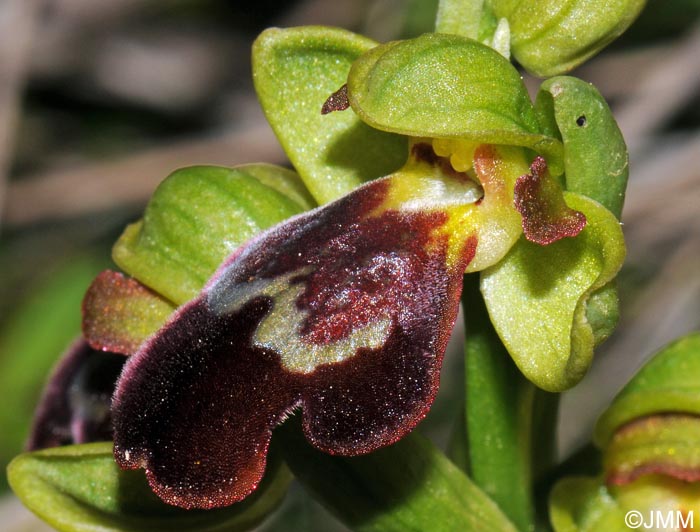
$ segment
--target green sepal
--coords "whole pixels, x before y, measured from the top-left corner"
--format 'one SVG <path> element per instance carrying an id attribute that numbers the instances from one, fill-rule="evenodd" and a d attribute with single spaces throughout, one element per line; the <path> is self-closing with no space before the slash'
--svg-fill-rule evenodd
<path id="1" fill-rule="evenodd" d="M 622 211 L 629 170 L 627 149 L 621 132 L 605 100 L 593 85 L 573 77 L 559 76 L 545 81 L 540 87 L 535 104 L 544 131 L 553 136 L 560 136 L 564 146 L 565 176 L 565 189 L 590 197 L 603 205 L 619 219 Z"/>
<path id="2" fill-rule="evenodd" d="M 196 166 L 177 170 L 162 182 L 153 195 L 141 221 L 128 226 L 113 248 L 113 258 L 117 265 L 134 278 L 176 304 L 182 304 L 197 295 L 205 283 L 224 259 L 240 245 L 261 231 L 314 206 L 295 172 L 271 165 L 245 165 L 234 168 L 207 166 Z"/>
<path id="3" fill-rule="evenodd" d="M 497 18 L 507 18 L 511 32 L 511 50 L 517 61 L 533 74 L 542 77 L 554 76 L 569 71 L 597 53 L 626 30 L 637 17 L 645 4 L 645 0 L 566 0 L 555 2 L 548 0 L 487 0 Z"/>
<path id="4" fill-rule="evenodd" d="M 407 156 L 407 142 L 405 138 L 370 128 L 350 111 L 321 115 L 321 109 L 327 98 L 345 84 L 352 62 L 362 54 L 378 44 L 367 38 L 342 29 L 310 26 L 287 29 L 269 28 L 259 36 L 253 47 L 253 77 L 258 97 L 268 120 L 291 161 L 315 199 L 321 204 L 335 199 L 349 192 L 364 182 L 390 173 L 402 165 Z"/>
<path id="5" fill-rule="evenodd" d="M 569 477 L 557 482 L 550 495 L 549 506 L 551 524 L 555 532 L 629 532 L 629 528 L 625 525 L 624 514 L 613 497 L 608 491 L 600 478 L 586 477 Z"/>
<path id="6" fill-rule="evenodd" d="M 621 391 L 600 418 L 594 431 L 594 442 L 601 448 L 605 448 L 616 430 L 632 420 L 657 413 L 680 413 L 700 415 L 700 333 L 695 332 L 668 345 L 651 358 Z"/>
<path id="7" fill-rule="evenodd" d="M 586 305 L 589 295 L 612 280 L 623 263 L 625 252 L 624 240 L 619 222 L 609 211 L 594 201 L 582 196 L 567 192 L 564 197 L 569 207 L 584 213 L 588 224 L 576 238 L 565 238 L 547 246 L 540 246 L 521 238 L 501 262 L 483 272 L 481 287 L 492 322 L 507 349 L 522 372 L 536 385 L 548 391 L 562 391 L 576 384 L 586 372 L 592 359 L 595 335 L 586 317 Z"/>
<path id="8" fill-rule="evenodd" d="M 302 433 L 298 420 L 290 420 L 277 430 L 283 449 L 285 460 L 299 481 L 328 509 L 353 530 L 359 532 L 395 532 L 433 530 L 437 525 L 442 530 L 457 530 L 465 532 L 480 532 L 484 530 L 507 532 L 516 530 L 491 499 L 485 494 L 435 446 L 415 431 L 395 444 L 363 456 L 349 457 L 332 456 L 316 450 L 308 443 Z"/>
<path id="9" fill-rule="evenodd" d="M 8 467 L 8 477 L 12 488 L 26 506 L 57 530 L 66 532 L 119 531 L 148 532 L 177 530 L 182 531 L 226 531 L 249 530 L 278 506 L 285 494 L 292 476 L 279 457 L 272 452 L 268 461 L 268 471 L 258 489 L 244 501 L 222 509 L 203 511 L 184 510 L 166 505 L 150 491 L 143 471 L 121 471 L 114 461 L 111 442 L 96 443 L 55 448 L 19 455 Z"/>
<path id="10" fill-rule="evenodd" d="M 557 139 L 541 134 L 538 119 L 519 73 L 508 61 L 492 48 L 461 36 L 441 34 L 426 34 L 415 39 L 392 42 L 375 47 L 360 57 L 353 65 L 348 78 L 348 97 L 353 110 L 368 124 L 378 129 L 415 137 L 456 138 L 487 144 L 501 144 L 528 147 L 545 156 L 553 173 L 558 176 L 563 170 L 563 147 Z"/>

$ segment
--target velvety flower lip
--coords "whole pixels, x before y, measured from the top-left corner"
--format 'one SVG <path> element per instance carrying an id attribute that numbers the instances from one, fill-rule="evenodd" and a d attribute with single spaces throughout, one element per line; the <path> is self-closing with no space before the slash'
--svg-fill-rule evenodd
<path id="1" fill-rule="evenodd" d="M 542 245 L 548 245 L 566 237 L 575 237 L 582 231 L 586 224 L 586 218 L 583 213 L 569 208 L 564 201 L 561 187 L 557 181 L 549 174 L 546 161 L 541 156 L 537 156 L 531 165 L 531 173 L 522 176 L 516 181 L 514 196 L 515 207 L 522 216 L 522 225 L 525 236 L 529 241 Z"/>
<path id="2" fill-rule="evenodd" d="M 52 374 L 37 407 L 32 428 L 26 447 L 30 451 L 56 446 L 97 441 L 110 440 L 112 436 L 110 405 L 115 385 L 126 358 L 118 354 L 93 349 L 83 339 L 79 339 L 69 349 L 59 362 Z"/>
<path id="3" fill-rule="evenodd" d="M 226 506 L 247 496 L 262 478 L 272 430 L 295 408 L 302 408 L 305 435 L 314 446 L 332 454 L 352 455 L 366 453 L 399 440 L 425 416 L 438 389 L 440 363 L 457 313 L 463 272 L 477 250 L 477 236 L 467 232 L 459 246 L 441 228 L 449 222 L 449 209 L 402 210 L 386 206 L 396 199 L 397 178 L 390 177 L 370 183 L 335 202 L 277 226 L 240 248 L 225 262 L 199 296 L 178 310 L 174 317 L 130 359 L 118 383 L 113 406 L 116 460 L 123 469 L 144 467 L 152 488 L 165 501 L 184 508 Z"/>

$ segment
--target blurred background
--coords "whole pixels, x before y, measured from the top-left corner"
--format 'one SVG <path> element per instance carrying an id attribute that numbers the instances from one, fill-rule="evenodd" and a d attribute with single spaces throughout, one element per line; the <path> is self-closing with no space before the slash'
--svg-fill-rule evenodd
<path id="1" fill-rule="evenodd" d="M 253 93 L 249 58 L 252 40 L 264 27 L 322 24 L 346 27 L 382 41 L 413 36 L 432 29 L 437 0 L 312 0 L 236 2 L 217 0 L 0 0 L 0 394 L 0 529 L 13 532 L 47 530 L 9 494 L 3 468 L 21 449 L 41 386 L 60 353 L 79 331 L 81 295 L 95 274 L 110 265 L 109 248 L 126 224 L 138 218 L 155 186 L 174 169 L 193 164 L 234 165 L 257 160 L 285 164 L 285 157 L 266 123 Z M 582 384 L 564 396 L 561 418 L 560 452 L 564 456 L 589 438 L 593 422 L 604 406 L 650 354 L 673 338 L 700 327 L 700 16 L 700 0 L 651 0 L 641 17 L 622 38 L 573 74 L 594 83 L 609 101 L 630 147 L 631 175 L 623 219 L 629 255 L 620 279 L 622 314 L 619 330 L 597 353 L 595 364 Z M 444 443 L 462 392 L 461 345 L 462 328 L 458 326 L 443 373 L 443 389 L 423 429 Z M 260 530 L 345 530 L 295 486 L 282 507 Z M 540 80 L 525 78 L 529 89 L 534 93 Z"/>

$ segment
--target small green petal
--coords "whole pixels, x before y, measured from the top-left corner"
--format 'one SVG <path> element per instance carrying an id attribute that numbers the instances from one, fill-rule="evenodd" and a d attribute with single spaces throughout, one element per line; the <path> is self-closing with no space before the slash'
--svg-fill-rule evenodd
<path id="1" fill-rule="evenodd" d="M 601 448 L 605 448 L 617 428 L 635 419 L 656 413 L 669 413 L 673 412 L 700 415 L 700 333 L 693 333 L 668 345 L 647 362 L 618 395 L 610 406 L 603 414 L 597 423 L 594 435 L 594 442 Z"/>
<path id="2" fill-rule="evenodd" d="M 541 77 L 554 76 L 570 70 L 597 53 L 626 30 L 640 13 L 645 4 L 645 0 L 566 0 L 555 2 L 548 0 L 489 0 L 489 4 L 497 18 L 506 17 L 510 24 L 513 55 L 527 70 Z"/>
<path id="3" fill-rule="evenodd" d="M 138 282 L 119 273 L 107 270 L 98 275 L 89 288 L 83 300 L 83 320 L 82 324 L 83 336 L 93 349 L 101 350 L 128 355 L 135 353 L 143 342 L 162 326 L 175 309 L 174 305 L 153 292 Z"/>
<path id="4" fill-rule="evenodd" d="M 341 29 L 311 26 L 289 29 L 268 29 L 259 36 L 253 47 L 253 75 L 257 94 L 267 118 L 290 159 L 315 199 L 320 203 L 326 203 L 349 192 L 366 181 L 389 174 L 404 163 L 407 153 L 406 138 L 371 129 L 350 111 L 321 115 L 322 107 L 327 98 L 345 83 L 352 63 L 361 54 L 374 47 L 377 43 L 365 37 Z"/>
<path id="5" fill-rule="evenodd" d="M 535 104 L 544 130 L 551 135 L 561 137 L 564 144 L 565 174 L 565 186 L 567 190 L 587 196 L 601 203 L 619 219 L 622 211 L 628 175 L 628 157 L 624 139 L 606 102 L 594 86 L 576 78 L 560 76 L 546 81 L 541 85 Z M 605 340 L 615 328 L 619 315 L 616 283 L 611 283 L 591 294 L 586 311 L 586 318 L 592 326 L 596 345 Z"/>
<path id="6" fill-rule="evenodd" d="M 232 251 L 261 231 L 309 208 L 312 204 L 296 174 L 286 169 L 269 165 L 247 165 L 235 168 L 200 166 L 177 170 L 162 182 L 152 197 L 142 220 L 127 227 L 113 249 L 113 259 L 123 270 L 148 287 L 176 304 L 181 304 L 195 297 L 219 265 Z"/>
<path id="7" fill-rule="evenodd" d="M 365 122 L 378 129 L 416 137 L 445 138 L 459 138 L 480 143 L 513 145 L 529 147 L 545 156 L 553 173 L 558 176 L 562 171 L 562 145 L 558 140 L 541 134 L 538 119 L 518 71 L 503 57 L 490 47 L 464 37 L 442 34 L 427 34 L 415 39 L 391 42 L 374 48 L 360 57 L 353 65 L 348 80 L 348 94 L 352 108 Z"/>
<path id="8" fill-rule="evenodd" d="M 545 247 L 529 242 L 523 236 L 500 263 L 482 273 L 482 291 L 493 323 L 504 344 L 520 369 L 534 384 L 548 391 L 561 391 L 574 385 L 583 377 L 591 362 L 595 340 L 593 329 L 586 317 L 586 304 L 590 294 L 610 281 L 621 267 L 625 253 L 624 241 L 619 223 L 612 214 L 599 204 L 587 198 L 571 193 L 565 193 L 565 199 L 569 207 L 584 212 L 588 223 L 577 237 L 562 239 Z"/>
<path id="9" fill-rule="evenodd" d="M 589 197 L 599 202 L 619 218 L 621 214 L 629 170 L 627 150 L 624 139 L 606 102 L 594 86 L 577 78 L 561 76 L 547 80 L 540 86 L 535 105 L 547 133 L 562 137 L 564 148 L 566 189 Z"/>
<path id="10" fill-rule="evenodd" d="M 223 509 L 206 511 L 188 511 L 166 505 L 152 493 L 142 472 L 121 471 L 114 461 L 111 442 L 105 442 L 54 448 L 20 455 L 8 466 L 8 476 L 11 487 L 26 506 L 57 530 L 67 532 L 116 531 L 151 532 L 176 530 L 210 532 L 239 531 L 248 530 L 264 519 L 282 501 L 292 477 L 279 458 L 269 460 L 268 471 L 257 491 L 244 501 Z"/>

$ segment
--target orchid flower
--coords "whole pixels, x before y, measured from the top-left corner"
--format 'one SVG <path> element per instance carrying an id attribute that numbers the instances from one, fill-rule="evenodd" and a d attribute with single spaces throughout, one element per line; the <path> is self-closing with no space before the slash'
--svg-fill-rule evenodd
<path id="1" fill-rule="evenodd" d="M 380 44 L 342 29 L 307 27 L 263 32 L 253 47 L 254 79 L 261 105 L 296 171 L 268 165 L 246 165 L 238 168 L 192 167 L 172 173 L 154 193 L 142 220 L 126 228 L 112 255 L 123 272 L 105 271 L 96 278 L 83 301 L 83 352 L 104 351 L 128 355 L 111 403 L 115 458 L 121 469 L 144 469 L 151 489 L 167 503 L 187 509 L 224 507 L 248 497 L 262 481 L 273 430 L 299 409 L 303 432 L 311 446 L 330 454 L 354 457 L 393 444 L 412 431 L 428 412 L 438 388 L 442 358 L 456 318 L 465 274 L 481 275 L 481 291 L 496 331 L 524 376 L 546 391 L 561 391 L 579 382 L 590 364 L 594 347 L 610 333 L 616 319 L 617 303 L 614 279 L 625 256 L 619 221 L 627 175 L 625 144 L 604 100 L 592 86 L 570 77 L 556 77 L 544 82 L 533 105 L 517 70 L 493 48 L 463 35 L 429 34 L 413 39 Z"/>
<path id="2" fill-rule="evenodd" d="M 581 378 L 590 361 L 595 333 L 585 314 L 588 296 L 609 283 L 621 265 L 624 248 L 617 218 L 603 206 L 581 194 L 565 191 L 551 168 L 561 174 L 565 164 L 562 141 L 545 134 L 516 70 L 494 50 L 463 37 L 434 35 L 379 46 L 340 30 L 306 28 L 266 31 L 255 46 L 256 82 L 265 109 L 290 101 L 279 93 L 307 82 L 283 76 L 275 70 L 289 66 L 274 59 L 301 46 L 307 55 L 329 51 L 351 64 L 346 86 L 330 104 L 353 109 L 324 116 L 319 111 L 332 91 L 321 90 L 312 116 L 316 129 L 304 123 L 304 137 L 331 132 L 315 153 L 334 148 L 350 132 L 366 130 L 376 149 L 394 149 L 399 132 L 409 137 L 408 162 L 386 177 L 370 181 L 327 204 L 291 218 L 244 242 L 229 244 L 232 251 L 198 293 L 208 269 L 220 259 L 196 261 L 208 238 L 226 239 L 225 229 L 203 225 L 192 193 L 183 198 L 179 187 L 201 187 L 204 196 L 218 188 L 235 187 L 225 169 L 196 169 L 172 175 L 155 194 L 143 222 L 129 228 L 115 248 L 115 259 L 132 278 L 106 271 L 92 285 L 84 302 L 86 340 L 95 348 L 133 355 L 125 366 L 114 396 L 115 457 L 122 468 L 145 468 L 152 489 L 168 503 L 185 507 L 221 507 L 245 498 L 260 482 L 273 429 L 295 409 L 302 409 L 305 436 L 316 448 L 332 454 L 359 455 L 398 441 L 425 416 L 436 394 L 442 357 L 456 317 L 464 272 L 482 271 L 482 289 L 494 321 L 518 365 L 533 382 L 552 391 L 568 387 Z M 338 194 L 319 175 L 335 171 L 290 148 L 290 156 L 320 202 Z M 296 117 L 306 114 L 307 97 L 270 119 L 284 144 L 299 142 Z M 267 167 L 279 184 L 296 178 Z M 599 118 L 590 112 L 590 129 Z M 334 187 L 352 179 L 333 179 Z M 599 117 L 609 128 L 609 116 Z M 577 83 L 563 78 L 563 86 Z"/>
<path id="3" fill-rule="evenodd" d="M 577 532 L 600 530 L 621 531 L 656 522 L 655 516 L 660 516 L 663 528 L 669 530 L 696 530 L 693 516 L 700 493 L 700 424 L 698 420 L 700 409 L 698 382 L 700 378 L 700 333 L 695 332 L 677 340 L 663 348 L 648 361 L 621 391 L 600 418 L 595 428 L 594 443 L 602 452 L 603 471 L 597 476 L 570 476 L 559 481 L 552 492 L 550 500 L 550 512 L 555 530 Z"/>

